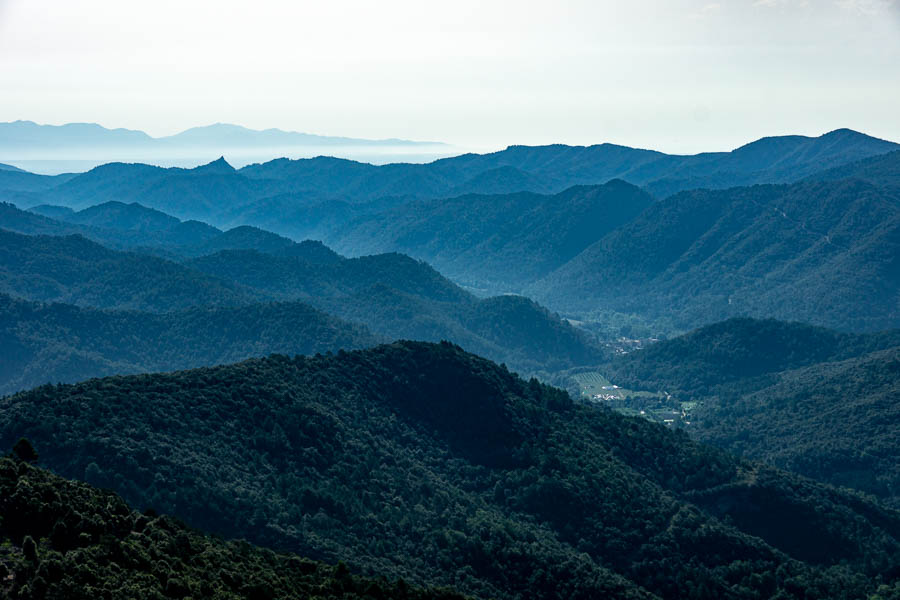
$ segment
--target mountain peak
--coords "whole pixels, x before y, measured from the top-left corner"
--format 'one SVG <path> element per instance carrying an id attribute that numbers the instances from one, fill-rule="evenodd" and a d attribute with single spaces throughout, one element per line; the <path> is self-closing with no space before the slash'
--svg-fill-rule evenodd
<path id="1" fill-rule="evenodd" d="M 201 166 L 196 167 L 191 171 L 198 173 L 221 174 L 227 174 L 234 173 L 235 171 L 234 167 L 227 162 L 223 155 L 220 158 Z"/>

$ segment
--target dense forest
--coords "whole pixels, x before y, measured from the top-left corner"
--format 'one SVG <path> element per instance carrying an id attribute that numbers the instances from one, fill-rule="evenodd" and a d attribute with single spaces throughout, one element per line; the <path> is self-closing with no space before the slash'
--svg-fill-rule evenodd
<path id="1" fill-rule="evenodd" d="M 98 308 L 112 308 L 161 312 L 183 309 L 193 306 L 233 306 L 266 299 L 262 294 L 204 274 L 172 261 L 144 254 L 112 250 L 78 235 L 63 236 L 21 235 L 0 229 L 0 292 L 30 300 L 61 302 Z"/>
<path id="2" fill-rule="evenodd" d="M 554 195 L 527 193 L 489 195 L 465 195 L 449 199 L 425 200 L 357 218 L 330 237 L 337 248 L 362 253 L 392 251 L 404 252 L 425 260 L 454 280 L 471 282 L 494 290 L 509 289 L 516 290 L 561 266 L 604 235 L 635 218 L 655 200 L 637 187 L 620 180 L 614 180 L 602 185 L 573 187 Z"/>
<path id="3" fill-rule="evenodd" d="M 79 306 L 162 313 L 180 311 L 193 307 L 240 307 L 258 303 L 302 301 L 341 319 L 364 325 L 375 334 L 391 339 L 410 338 L 431 341 L 452 340 L 475 352 L 506 363 L 523 372 L 536 374 L 598 362 L 603 354 L 591 337 L 529 299 L 509 296 L 480 299 L 450 281 L 427 264 L 396 253 L 346 259 L 317 242 L 281 243 L 265 252 L 254 249 L 229 249 L 179 262 L 136 252 L 115 251 L 78 236 L 22 235 L 0 230 L 0 294 L 46 302 L 60 302 Z M 239 245 L 249 240 L 270 239 L 267 233 L 250 227 L 221 234 Z M 268 345 L 261 340 L 257 351 L 233 359 L 293 349 L 282 345 Z"/>
<path id="4" fill-rule="evenodd" d="M 19 300 L 0 294 L 0 395 L 48 383 L 72 382 L 97 376 L 173 370 L 228 363 L 272 353 L 307 354 L 372 346 L 384 340 L 372 334 L 363 326 L 342 321 L 300 302 L 255 304 L 238 307 L 196 307 L 164 314 L 129 311 L 106 311 L 61 304 L 45 305 Z"/>
<path id="5" fill-rule="evenodd" d="M 872 493 L 893 507 L 900 507 L 900 474 L 896 462 L 900 444 L 897 433 L 900 422 L 896 401 L 900 392 L 900 330 L 871 334 L 848 334 L 802 324 L 734 318 L 614 359 L 602 368 L 618 384 L 637 390 L 663 390 L 683 400 L 699 401 L 689 432 L 698 439 L 737 454 L 764 461 L 819 480 Z"/>
<path id="6" fill-rule="evenodd" d="M 776 380 L 780 372 L 820 363 L 837 361 L 900 345 L 900 329 L 868 334 L 846 333 L 802 323 L 742 317 L 731 319 L 703 327 L 683 335 L 651 345 L 640 351 L 616 357 L 603 366 L 604 373 L 621 384 L 633 389 L 662 390 L 688 398 L 730 393 L 735 389 L 745 391 L 768 385 Z"/>
<path id="7" fill-rule="evenodd" d="M 900 267 L 900 190 L 877 186 L 856 179 L 831 182 L 807 182 L 783 186 L 763 185 L 718 191 L 698 190 L 683 192 L 655 203 L 629 223 L 602 238 L 552 274 L 525 290 L 534 298 L 558 310 L 584 314 L 601 307 L 621 312 L 674 320 L 683 331 L 734 316 L 772 317 L 784 320 L 797 320 L 840 329 L 873 331 L 900 326 Z"/>
<path id="8" fill-rule="evenodd" d="M 553 598 L 646 597 L 648 592 L 664 598 L 863 598 L 900 574 L 900 516 L 856 494 L 841 491 L 693 443 L 683 433 L 573 402 L 565 392 L 520 377 L 451 345 L 402 342 L 369 350 L 306 358 L 278 356 L 172 374 L 103 378 L 73 385 L 45 386 L 0 400 L 0 444 L 11 445 L 24 434 L 41 450 L 43 463 L 60 473 L 119 491 L 131 504 L 177 515 L 194 526 L 333 563 L 342 558 L 354 569 L 429 586 L 446 586 L 484 598 Z"/>
<path id="9" fill-rule="evenodd" d="M 0 458 L 0 596 L 25 600 L 59 600 L 204 598 L 266 600 L 308 598 L 359 600 L 393 598 L 407 600 L 464 600 L 451 591 L 417 589 L 400 580 L 366 579 L 351 574 L 343 563 L 332 566 L 291 555 L 280 554 L 239 541 L 226 541 L 191 530 L 177 519 L 147 511 L 142 514 L 131 509 L 118 495 L 82 483 L 66 480 L 32 464 L 36 457 L 29 443 L 19 442 L 10 457 Z"/>

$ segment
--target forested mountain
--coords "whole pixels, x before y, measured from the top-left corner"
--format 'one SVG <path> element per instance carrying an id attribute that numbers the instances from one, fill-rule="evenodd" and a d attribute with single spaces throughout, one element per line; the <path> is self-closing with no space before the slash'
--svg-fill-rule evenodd
<path id="1" fill-rule="evenodd" d="M 554 371 L 576 365 L 592 364 L 602 359 L 601 351 L 581 332 L 527 298 L 512 296 L 478 299 L 454 284 L 426 264 L 401 254 L 385 254 L 333 261 L 312 261 L 294 256 L 272 256 L 253 251 L 227 251 L 191 260 L 185 263 L 193 269 L 279 299 L 300 299 L 339 317 L 365 324 L 374 332 L 394 339 L 405 338 L 430 341 L 451 340 L 474 352 L 508 363 L 515 368 L 529 373 Z"/>
<path id="2" fill-rule="evenodd" d="M 714 403 L 708 402 L 698 414 L 704 425 L 697 431 L 697 438 L 730 451 L 770 463 L 836 485 L 851 487 L 877 496 L 894 508 L 900 508 L 900 470 L 896 458 L 900 452 L 900 407 L 897 400 L 900 395 L 900 345 L 889 349 L 838 362 L 823 363 L 779 374 L 775 382 L 764 388 L 741 393 L 737 390 Z"/>
<path id="3" fill-rule="evenodd" d="M 568 598 L 629 597 L 692 598 L 865 598 L 881 583 L 892 584 L 900 571 L 900 516 L 861 497 L 742 460 L 688 440 L 683 433 L 572 402 L 564 392 L 516 376 L 455 346 L 404 342 L 369 350 L 306 358 L 269 357 L 229 366 L 170 374 L 106 378 L 73 385 L 47 386 L 0 400 L 0 445 L 10 446 L 24 434 L 40 449 L 43 463 L 60 473 L 114 488 L 131 503 L 173 513 L 195 526 L 332 562 L 342 557 L 353 568 L 426 585 L 447 585 L 482 598 Z"/>
<path id="4" fill-rule="evenodd" d="M 56 184 L 3 184 L 0 178 L 0 198 L 23 207 L 49 203 L 78 209 L 109 201 L 134 202 L 186 219 L 199 219 L 217 226 L 255 225 L 270 229 L 280 222 L 287 226 L 275 232 L 292 235 L 311 231 L 310 224 L 299 219 L 332 218 L 315 211 L 346 210 L 345 204 L 360 206 L 390 198 L 395 205 L 406 201 L 452 197 L 467 194 L 506 194 L 517 192 L 558 193 L 574 185 L 600 185 L 617 178 L 642 186 L 658 197 L 697 187 L 721 188 L 758 183 L 792 182 L 825 169 L 896 150 L 898 145 L 848 130 L 838 130 L 816 138 L 797 136 L 765 138 L 729 152 L 679 156 L 609 144 L 583 147 L 557 145 L 537 147 L 515 146 L 487 155 L 468 154 L 424 164 L 394 163 L 380 166 L 329 157 L 295 160 L 279 159 L 234 170 L 222 159 L 194 169 L 164 168 L 138 164 L 110 163 Z M 9 173 L 22 179 L 27 174 Z"/>
<path id="5" fill-rule="evenodd" d="M 199 307 L 163 314 L 128 311 L 104 311 L 61 304 L 42 305 L 0 295 L 0 395 L 47 383 L 72 382 L 105 375 L 166 371 L 227 363 L 270 354 L 311 354 L 372 346 L 383 340 L 374 336 L 363 326 L 347 323 L 300 302 L 256 304 L 233 308 Z"/>
<path id="6" fill-rule="evenodd" d="M 389 211 L 358 218 L 336 236 L 338 248 L 354 249 L 363 253 L 391 251 L 404 252 L 426 260 L 454 279 L 488 286 L 493 290 L 507 286 L 520 287 L 539 278 L 565 263 L 601 237 L 633 219 L 652 203 L 653 199 L 638 188 L 619 180 L 598 186 L 576 186 L 553 196 L 528 193 L 497 195 L 469 195 L 443 200 L 429 200 L 404 205 Z"/>
<path id="7" fill-rule="evenodd" d="M 767 462 L 832 484 L 852 487 L 878 496 L 896 508 L 900 505 L 900 471 L 895 460 L 900 451 L 898 396 L 900 392 L 900 330 L 864 335 L 846 334 L 801 324 L 735 318 L 612 360 L 603 370 L 617 384 L 637 390 L 663 390 L 685 400 L 700 400 L 688 430 L 697 438 L 742 455 Z"/>
<path id="8" fill-rule="evenodd" d="M 199 306 L 242 306 L 258 302 L 301 300 L 338 317 L 367 325 L 374 333 L 391 339 L 412 338 L 434 341 L 447 339 L 528 373 L 546 372 L 599 362 L 603 354 L 587 336 L 531 300 L 513 297 L 477 299 L 424 263 L 396 253 L 347 259 L 316 242 L 276 244 L 271 255 L 253 250 L 228 250 L 178 263 L 154 256 L 111 250 L 81 237 L 25 236 L 0 230 L 0 293 L 43 302 L 61 302 L 86 307 L 168 312 Z M 236 242 L 271 239 L 270 234 L 250 229 L 246 230 L 221 234 Z"/>
<path id="9" fill-rule="evenodd" d="M 95 233 L 92 229 L 69 223 L 59 219 L 60 212 L 49 207 L 43 207 L 40 212 L 25 211 L 18 208 L 13 204 L 5 202 L 0 202 L 0 228 L 7 231 L 29 235 L 60 235 L 81 234 L 87 236 Z M 64 207 L 53 207 L 66 211 L 73 211 Z"/>
<path id="10" fill-rule="evenodd" d="M 174 251 L 184 247 L 193 247 L 200 246 L 221 235 L 223 231 L 199 221 L 183 221 L 160 211 L 144 207 L 137 203 L 125 204 L 114 200 L 76 211 L 53 205 L 41 205 L 31 208 L 30 211 L 57 220 L 84 226 L 83 234 L 102 243 L 111 243 L 118 247 L 160 247 Z"/>
<path id="11" fill-rule="evenodd" d="M 152 256 L 112 250 L 77 235 L 65 236 L 21 235 L 0 229 L 0 292 L 38 301 L 64 302 L 81 306 L 157 311 L 168 311 L 194 306 L 231 306 L 250 303 L 265 297 L 258 293 L 204 274 L 179 264 Z"/>
<path id="12" fill-rule="evenodd" d="M 500 193 L 499 189 L 478 188 L 473 184 L 488 173 L 495 172 L 488 180 L 494 186 L 498 179 L 496 169 L 519 187 L 502 191 L 560 191 L 577 184 L 599 184 L 617 178 L 647 187 L 657 195 L 698 187 L 717 187 L 794 181 L 819 170 L 899 149 L 896 144 L 845 129 L 834 131 L 816 138 L 793 136 L 764 138 L 732 151 L 681 156 L 608 144 L 585 147 L 558 145 L 533 147 L 512 146 L 503 151 L 483 155 L 469 154 L 440 160 L 424 165 L 385 165 L 377 167 L 335 159 L 322 158 L 293 161 L 283 159 L 245 167 L 240 172 L 252 178 L 304 181 L 308 189 L 328 190 L 354 198 L 405 195 L 432 197 L 451 195 L 452 190 L 465 189 L 472 192 Z"/>
<path id="13" fill-rule="evenodd" d="M 321 243 L 308 240 L 298 243 L 288 238 L 251 226 L 241 226 L 225 231 L 197 221 L 183 221 L 159 211 L 144 207 L 136 203 L 127 204 L 112 201 L 77 211 L 55 205 L 39 205 L 25 212 L 8 203 L 0 203 L 0 226 L 8 230 L 29 235 L 41 234 L 62 235 L 77 233 L 111 247 L 155 251 L 172 256 L 193 257 L 211 254 L 223 250 L 236 250 L 251 249 L 271 254 L 301 257 L 314 262 L 332 262 L 340 259 L 339 255 Z"/>
<path id="14" fill-rule="evenodd" d="M 802 321 L 844 329 L 875 330 L 900 326 L 900 192 L 854 180 L 831 182 L 808 182 L 791 185 L 746 187 L 720 191 L 701 190 L 684 192 L 651 205 L 640 216 L 609 234 L 542 281 L 526 289 L 538 300 L 559 310 L 586 311 L 598 306 L 653 317 L 666 316 L 685 329 L 737 315 L 763 316 Z"/>
<path id="15" fill-rule="evenodd" d="M 809 180 L 826 181 L 845 179 L 859 179 L 880 186 L 900 187 L 900 151 L 894 151 L 886 154 L 879 155 L 823 171 L 810 176 Z"/>
<path id="16" fill-rule="evenodd" d="M 390 598 L 409 600 L 462 600 L 461 596 L 448 591 L 414 589 L 402 581 L 390 582 L 383 579 L 365 579 L 352 575 L 343 564 L 332 566 L 234 541 L 228 542 L 191 530 L 175 518 L 133 511 L 118 495 L 80 483 L 66 480 L 22 460 L 5 457 L 0 458 L 0 593 L 4 598 L 39 599 L 67 599 L 204 598 L 295 599 L 301 597 L 356 600 Z"/>
<path id="17" fill-rule="evenodd" d="M 737 384 L 742 391 L 772 383 L 779 372 L 826 362 L 839 361 L 900 345 L 900 330 L 868 334 L 851 334 L 800 323 L 791 323 L 768 319 L 735 318 L 706 326 L 676 338 L 655 343 L 642 350 L 613 358 L 604 368 L 611 378 L 630 388 L 665 391 L 683 396 L 712 396 Z"/>

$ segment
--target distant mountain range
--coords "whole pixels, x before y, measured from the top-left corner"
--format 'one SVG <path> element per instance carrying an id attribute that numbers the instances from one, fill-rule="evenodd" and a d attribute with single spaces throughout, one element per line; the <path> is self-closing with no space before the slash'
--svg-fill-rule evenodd
<path id="1" fill-rule="evenodd" d="M 578 319 L 613 313 L 661 323 L 664 330 L 684 330 L 737 315 L 772 316 L 846 329 L 877 329 L 900 324 L 895 257 L 898 251 L 900 150 L 896 144 L 848 130 L 838 130 L 816 138 L 793 136 L 762 139 L 727 153 L 676 156 L 613 145 L 516 147 L 492 154 L 459 156 L 428 163 L 375 165 L 328 157 L 297 160 L 280 159 L 235 170 L 223 157 L 194 169 L 164 168 L 142 164 L 110 163 L 75 176 L 50 177 L 0 170 L 0 198 L 54 219 L 55 224 L 13 226 L 23 215 L 7 211 L 8 228 L 24 233 L 79 234 L 115 248 L 149 248 L 162 257 L 203 255 L 224 231 L 250 225 L 270 231 L 267 243 L 258 230 L 237 229 L 220 249 L 257 249 L 293 243 L 273 235 L 320 240 L 344 255 L 400 252 L 426 262 L 476 292 L 485 294 L 522 293 Z"/>
<path id="2" fill-rule="evenodd" d="M 684 192 L 652 204 L 635 219 L 603 237 L 553 273 L 525 289 L 532 296 L 553 307 L 583 313 L 600 306 L 621 312 L 673 319 L 686 329 L 739 314 L 809 322 L 842 329 L 875 330 L 900 326 L 900 190 L 853 179 Z"/>
<path id="3" fill-rule="evenodd" d="M 393 138 L 377 140 L 317 135 L 276 129 L 254 130 L 237 125 L 220 123 L 192 128 L 171 136 L 153 137 L 142 131 L 119 128 L 109 129 L 95 123 L 72 123 L 61 125 L 45 125 L 22 120 L 12 122 L 0 123 L 0 151 L 4 156 L 19 152 L 32 152 L 52 149 L 57 151 L 99 148 L 108 148 L 126 151 L 136 149 L 166 147 L 176 149 L 195 147 L 206 148 L 220 146 L 225 148 L 318 146 L 341 145 L 379 146 L 384 145 L 438 145 L 438 142 L 418 142 Z"/>
<path id="4" fill-rule="evenodd" d="M 525 297 L 508 296 L 480 299 L 454 284 L 426 264 L 396 253 L 346 259 L 317 242 L 296 243 L 261 230 L 245 227 L 204 237 L 200 243 L 132 252 L 114 250 L 75 234 L 97 234 L 99 239 L 129 238 L 134 230 L 86 229 L 6 206 L 0 213 L 0 222 L 21 232 L 0 229 L 0 293 L 33 301 L 63 303 L 80 307 L 133 311 L 119 316 L 77 312 L 75 308 L 11 310 L 5 325 L 11 340 L 9 348 L 30 348 L 8 356 L 40 356 L 45 348 L 56 349 L 61 365 L 80 364 L 83 368 L 50 369 L 35 374 L 65 380 L 105 374 L 113 362 L 126 371 L 184 367 L 255 355 L 313 348 L 310 342 L 289 344 L 277 323 L 257 323 L 259 336 L 265 330 L 277 332 L 251 345 L 252 332 L 230 338 L 220 322 L 225 309 L 235 309 L 230 320 L 250 324 L 266 315 L 283 319 L 284 311 L 254 306 L 261 303 L 301 301 L 342 320 L 365 325 L 379 339 L 451 340 L 529 373 L 552 371 L 598 362 L 603 353 L 586 334 Z M 206 349 L 184 354 L 173 341 L 172 352 L 161 352 L 155 364 L 149 356 L 91 346 L 89 335 L 73 335 L 79 319 L 107 323 L 106 329 L 133 332 L 156 330 L 161 339 L 180 339 L 189 346 Z M 30 314 L 63 315 L 68 327 L 50 327 L 34 338 L 35 320 Z M 339 333 L 346 325 L 331 323 L 328 339 L 357 340 L 344 346 L 365 345 L 366 335 Z M 218 330 L 226 341 L 211 347 L 191 338 Z M 295 327 L 309 328 L 324 316 L 303 316 Z M 195 328 L 179 325 L 187 319 L 210 322 L 208 326 Z M 208 316 L 182 313 L 198 307 L 214 311 Z M 0 381 L 0 389 L 20 376 L 10 372 L 8 382 Z M 166 320 L 143 313 L 169 313 Z M 82 355 L 92 355 L 92 361 L 76 361 Z M 113 206 L 115 215 L 122 215 L 121 206 Z M 160 329 L 167 322 L 172 330 Z"/>
<path id="5" fill-rule="evenodd" d="M 420 155 L 431 158 L 448 154 L 450 147 L 438 142 L 421 142 L 398 139 L 382 139 L 378 140 L 328 136 L 275 129 L 255 130 L 236 125 L 221 123 L 191 128 L 174 135 L 154 138 L 142 131 L 119 128 L 109 129 L 94 123 L 72 123 L 61 125 L 47 125 L 26 121 L 0 122 L 0 159 L 24 166 L 34 165 L 44 172 L 60 172 L 66 170 L 82 170 L 79 165 L 117 160 L 144 161 L 170 165 L 195 165 L 212 155 L 226 153 L 243 164 L 283 156 L 314 156 L 320 154 L 357 155 L 376 158 L 382 152 L 386 157 L 407 155 L 417 160 Z"/>

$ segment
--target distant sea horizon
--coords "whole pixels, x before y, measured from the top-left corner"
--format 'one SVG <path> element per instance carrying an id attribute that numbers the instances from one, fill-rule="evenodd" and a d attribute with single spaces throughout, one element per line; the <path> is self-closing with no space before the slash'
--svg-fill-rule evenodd
<path id="1" fill-rule="evenodd" d="M 33 153 L 29 156 L 0 156 L 0 162 L 37 174 L 52 175 L 67 173 L 85 172 L 100 165 L 116 162 L 140 163 L 164 167 L 191 168 L 206 164 L 222 157 L 236 169 L 255 163 L 262 163 L 281 158 L 301 159 L 325 156 L 345 159 L 378 165 L 393 163 L 414 163 L 421 164 L 470 152 L 489 152 L 496 149 L 478 149 L 462 148 L 445 144 L 432 145 L 367 147 L 334 145 L 267 148 L 193 148 L 188 152 L 181 152 L 177 155 L 135 152 L 132 148 L 118 152 L 108 149 L 99 150 L 94 153 L 73 157 L 71 152 L 62 151 L 50 155 Z"/>

